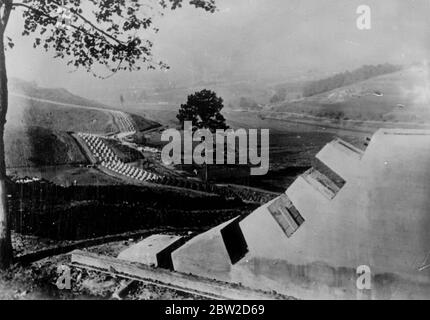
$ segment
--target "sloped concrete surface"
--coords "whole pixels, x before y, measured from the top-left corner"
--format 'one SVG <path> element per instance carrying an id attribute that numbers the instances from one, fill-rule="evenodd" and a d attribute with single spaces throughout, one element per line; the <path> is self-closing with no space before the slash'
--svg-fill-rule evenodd
<path id="1" fill-rule="evenodd" d="M 234 265 L 230 263 L 219 231 L 222 225 L 196 237 L 189 243 L 174 252 L 173 263 L 177 271 L 195 273 L 206 277 L 239 282 L 251 287 L 276 291 L 302 298 L 352 298 L 363 297 L 363 293 L 356 288 L 357 266 L 368 265 L 372 276 L 372 289 L 366 292 L 365 297 L 377 299 L 418 298 L 430 298 L 430 131 L 381 129 L 373 136 L 365 154 L 349 149 L 343 152 L 344 144 L 330 143 L 316 156 L 345 180 L 345 185 L 328 198 L 323 189 L 317 188 L 304 177 L 299 177 L 287 190 L 285 194 L 300 214 L 304 221 L 289 238 L 267 208 L 274 200 L 260 207 L 239 223 L 248 248 L 248 253 Z"/>
<path id="2" fill-rule="evenodd" d="M 220 231 L 238 218 L 234 218 L 215 227 L 206 232 L 191 239 L 181 247 L 173 252 L 172 255 L 174 270 L 185 273 L 189 273 L 223 281 L 231 281 L 230 275 L 231 267 L 231 262 Z"/>
<path id="3" fill-rule="evenodd" d="M 123 260 L 140 263 L 157 267 L 157 266 L 164 267 L 161 262 L 159 254 L 181 240 L 181 236 L 170 235 L 160 234 L 155 234 L 157 235 L 152 235 L 122 251 L 118 256 L 118 258 Z"/>

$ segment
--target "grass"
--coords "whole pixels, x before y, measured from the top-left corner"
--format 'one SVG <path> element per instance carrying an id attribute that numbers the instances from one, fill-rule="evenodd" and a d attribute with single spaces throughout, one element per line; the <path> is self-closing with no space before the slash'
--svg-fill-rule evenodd
<path id="1" fill-rule="evenodd" d="M 132 148 L 122 144 L 116 140 L 108 139 L 104 139 L 104 141 L 108 147 L 110 147 L 114 152 L 120 159 L 122 161 L 128 163 L 137 161 L 143 158 L 142 154 L 138 151 Z"/>
<path id="2" fill-rule="evenodd" d="M 138 115 L 130 113 L 130 116 L 134 122 L 136 126 L 136 130 L 139 131 L 143 131 L 158 127 L 160 125 L 157 122 L 150 120 Z"/>
<path id="3" fill-rule="evenodd" d="M 65 89 L 61 88 L 49 88 L 39 87 L 35 82 L 30 82 L 15 78 L 11 78 L 9 82 L 9 92 L 21 94 L 36 98 L 44 99 L 64 103 L 79 105 L 98 108 L 105 108 L 109 109 L 109 107 L 98 102 L 81 97 L 70 92 Z"/>
<path id="4" fill-rule="evenodd" d="M 75 95 L 63 89 L 57 89 L 39 88 L 34 84 L 22 81 L 12 80 L 10 91 L 19 95 L 35 98 L 31 99 L 13 94 L 9 95 L 8 127 L 16 127 L 23 128 L 31 126 L 37 126 L 60 131 L 64 131 L 100 133 L 107 133 L 116 131 L 116 126 L 113 120 L 113 117 L 109 111 L 111 108 L 101 104 Z M 138 115 L 132 114 L 130 115 L 136 124 L 139 131 L 158 126 L 156 122 L 148 120 Z M 34 100 L 41 99 L 46 101 Z"/>
<path id="5" fill-rule="evenodd" d="M 23 128 L 31 126 L 37 126 L 59 131 L 77 131 L 97 133 L 103 133 L 111 131 L 115 129 L 112 117 L 110 113 L 92 109 L 71 107 L 42 102 L 34 100 L 29 100 L 24 98 L 11 96 L 10 103 L 10 109 L 8 112 L 8 122 L 7 127 L 14 127 Z"/>
<path id="6" fill-rule="evenodd" d="M 54 131 L 50 129 L 39 127 L 28 127 L 20 129 L 8 127 L 5 133 L 6 165 L 8 168 L 15 167 L 35 167 L 57 165 L 80 164 L 85 164 L 87 160 L 80 150 L 74 139 L 68 134 L 64 132 Z"/>

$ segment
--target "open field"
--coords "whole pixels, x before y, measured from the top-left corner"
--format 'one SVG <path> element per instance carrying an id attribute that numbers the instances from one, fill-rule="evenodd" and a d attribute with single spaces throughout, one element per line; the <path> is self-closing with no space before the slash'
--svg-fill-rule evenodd
<path id="1" fill-rule="evenodd" d="M 245 178 L 232 178 L 224 180 L 225 182 L 242 184 L 278 192 L 282 192 L 293 182 L 297 175 L 302 173 L 315 164 L 315 156 L 322 148 L 327 143 L 337 137 L 339 137 L 353 144 L 359 148 L 363 149 L 366 137 L 371 136 L 373 132 L 377 130 L 377 127 L 359 130 L 349 127 L 341 127 L 332 122 L 322 123 L 315 121 L 307 124 L 294 121 L 287 121 L 272 119 L 262 119 L 259 115 L 259 113 L 242 111 L 237 112 L 229 110 L 224 112 L 228 125 L 232 128 L 244 128 L 249 129 L 253 128 L 270 129 L 270 168 L 268 173 L 264 176 L 257 176 Z M 151 114 L 155 117 L 163 118 L 165 124 L 177 124 L 175 118 L 177 111 L 172 107 L 163 107 L 158 110 L 153 106 L 149 106 L 149 109 L 144 109 L 145 114 Z M 161 133 L 153 132 L 151 136 L 151 143 L 157 146 L 160 146 L 159 138 Z"/>

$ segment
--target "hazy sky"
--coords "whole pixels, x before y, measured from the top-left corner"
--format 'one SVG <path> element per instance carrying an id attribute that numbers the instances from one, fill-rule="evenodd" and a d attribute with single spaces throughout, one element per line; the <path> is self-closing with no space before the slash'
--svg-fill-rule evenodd
<path id="1" fill-rule="evenodd" d="M 405 63 L 425 60 L 430 54 L 430 0 L 217 0 L 219 11 L 214 14 L 188 7 L 168 13 L 157 21 L 160 31 L 154 39 L 156 56 L 171 65 L 171 71 L 166 73 L 143 71 L 135 73 L 121 73 L 107 80 L 99 80 L 82 71 L 70 73 L 71 69 L 67 68 L 64 61 L 51 59 L 52 55 L 32 47 L 30 38 L 21 38 L 22 24 L 19 13 L 14 11 L 7 33 L 16 40 L 16 47 L 7 53 L 7 65 L 10 76 L 37 81 L 41 86 L 64 87 L 76 93 L 95 98 L 107 90 L 120 91 L 130 87 L 151 87 L 155 81 L 166 83 L 170 80 L 186 84 L 190 81 L 213 80 L 259 79 L 271 76 L 276 79 L 293 79 L 307 72 L 345 71 L 362 65 L 388 62 Z M 372 30 L 361 31 L 356 28 L 357 7 L 363 4 L 370 6 L 372 15 Z"/>

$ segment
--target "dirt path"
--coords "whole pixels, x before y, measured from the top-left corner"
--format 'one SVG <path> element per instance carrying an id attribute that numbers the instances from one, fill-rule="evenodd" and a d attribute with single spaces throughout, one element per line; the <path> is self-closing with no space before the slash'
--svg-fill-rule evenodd
<path id="1" fill-rule="evenodd" d="M 118 115 L 117 112 L 121 112 L 120 110 L 110 109 L 98 107 L 94 107 L 74 104 L 67 103 L 50 100 L 33 97 L 17 93 L 11 92 L 9 92 L 9 95 L 29 100 L 32 100 L 48 104 L 53 104 L 57 106 L 62 106 L 71 108 L 75 108 L 92 110 L 105 113 L 105 114 L 109 116 L 111 123 L 112 124 L 117 128 L 119 133 L 121 132 L 121 127 L 117 119 Z M 122 112 L 125 114 L 127 113 Z M 109 125 L 110 123 L 106 124 Z"/>
<path id="2" fill-rule="evenodd" d="M 61 106 L 65 106 L 75 108 L 82 108 L 99 111 L 104 112 L 117 111 L 113 109 L 108 109 L 95 107 L 79 105 L 55 101 L 32 97 L 25 95 L 17 93 L 11 92 L 9 92 L 9 95 L 13 96 L 30 100 L 32 100 L 45 103 L 58 105 Z"/>

